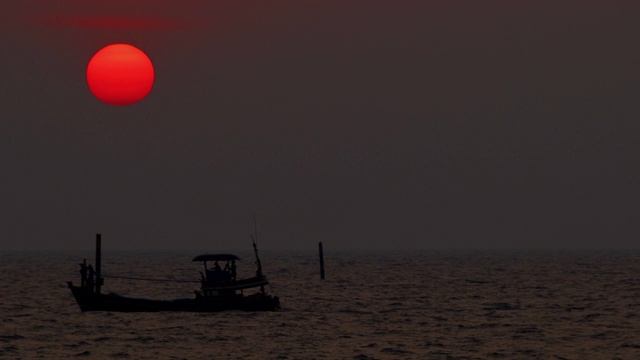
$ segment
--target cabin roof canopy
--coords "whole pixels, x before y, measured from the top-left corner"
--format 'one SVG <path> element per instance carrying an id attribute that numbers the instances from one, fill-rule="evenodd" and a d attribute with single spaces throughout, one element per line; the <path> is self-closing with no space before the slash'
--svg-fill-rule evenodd
<path id="1" fill-rule="evenodd" d="M 195 261 L 224 261 L 239 260 L 241 259 L 237 256 L 232 254 L 205 254 L 197 256 L 192 260 Z"/>

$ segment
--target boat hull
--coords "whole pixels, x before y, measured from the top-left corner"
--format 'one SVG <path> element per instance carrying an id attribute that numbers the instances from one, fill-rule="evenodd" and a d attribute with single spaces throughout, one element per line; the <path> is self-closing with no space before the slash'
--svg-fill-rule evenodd
<path id="1" fill-rule="evenodd" d="M 231 310 L 252 311 L 274 311 L 280 308 L 278 297 L 259 293 L 247 296 L 236 295 L 209 297 L 197 296 L 192 299 L 160 300 L 127 297 L 116 294 L 100 294 L 81 287 L 75 286 L 69 281 L 68 286 L 82 311 L 139 312 L 177 311 L 188 312 L 215 312 Z"/>

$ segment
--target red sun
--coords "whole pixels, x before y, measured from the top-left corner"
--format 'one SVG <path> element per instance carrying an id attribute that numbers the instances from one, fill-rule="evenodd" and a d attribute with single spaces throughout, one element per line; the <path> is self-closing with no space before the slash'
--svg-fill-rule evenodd
<path id="1" fill-rule="evenodd" d="M 101 49 L 92 57 L 88 64 L 86 73 L 88 86 L 95 97 L 107 104 L 117 106 L 126 106 L 139 102 L 147 96 L 153 87 L 155 75 L 153 66 L 148 56 L 141 50 L 131 45 L 125 44 L 112 44 Z"/>

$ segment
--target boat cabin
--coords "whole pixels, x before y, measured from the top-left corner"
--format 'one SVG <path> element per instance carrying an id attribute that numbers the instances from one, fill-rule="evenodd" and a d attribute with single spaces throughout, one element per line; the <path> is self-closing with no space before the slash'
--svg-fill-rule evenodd
<path id="1" fill-rule="evenodd" d="M 204 265 L 204 272 L 200 271 L 201 277 L 201 283 L 202 295 L 206 297 L 242 295 L 244 289 L 260 287 L 260 292 L 264 294 L 264 285 L 268 284 L 266 277 L 262 275 L 260 267 L 255 277 L 240 279 L 236 278 L 236 263 L 240 258 L 232 254 L 205 254 L 194 257 L 193 261 L 201 261 Z"/>
<path id="2" fill-rule="evenodd" d="M 238 256 L 231 254 L 205 254 L 194 257 L 193 261 L 201 261 L 204 265 L 204 273 L 200 271 L 203 283 L 221 283 L 235 281 L 236 279 L 236 261 L 241 260 Z M 207 266 L 208 261 L 210 266 Z"/>

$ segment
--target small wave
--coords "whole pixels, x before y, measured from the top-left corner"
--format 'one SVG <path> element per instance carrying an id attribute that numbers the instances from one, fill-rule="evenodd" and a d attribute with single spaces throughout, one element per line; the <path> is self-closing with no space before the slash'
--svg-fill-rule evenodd
<path id="1" fill-rule="evenodd" d="M 400 355 L 404 355 L 413 354 L 413 352 L 398 348 L 384 348 L 380 350 L 380 352 L 388 354 Z"/>
<path id="2" fill-rule="evenodd" d="M 4 342 L 8 342 L 8 341 L 24 339 L 24 337 L 18 334 L 13 334 L 15 335 L 8 335 L 0 336 L 0 341 Z"/>
<path id="3" fill-rule="evenodd" d="M 370 357 L 364 354 L 361 354 L 354 356 L 353 360 L 372 360 L 375 358 L 371 357 Z"/>
<path id="4" fill-rule="evenodd" d="M 505 354 L 497 352 L 492 352 L 488 354 L 489 357 L 494 358 L 506 358 L 507 356 Z"/>
<path id="5" fill-rule="evenodd" d="M 138 337 L 137 337 L 129 339 L 129 340 L 143 343 L 147 343 L 156 340 L 152 337 L 146 336 L 140 336 Z"/>
<path id="6" fill-rule="evenodd" d="M 532 326 L 530 327 L 523 327 L 516 330 L 514 331 L 517 333 L 522 334 L 537 333 L 541 333 L 542 331 L 536 327 Z"/>
<path id="7" fill-rule="evenodd" d="M 586 315 L 581 319 L 578 321 L 582 322 L 586 322 L 590 321 L 595 318 L 597 318 L 602 316 L 602 314 L 598 313 L 591 313 Z"/>
<path id="8" fill-rule="evenodd" d="M 436 341 L 428 341 L 424 343 L 424 347 L 426 348 L 433 347 L 441 347 L 439 348 L 446 346 L 440 342 Z"/>
<path id="9" fill-rule="evenodd" d="M 76 355 L 73 356 L 77 357 L 90 356 L 91 354 L 91 352 L 89 351 L 84 351 L 84 352 L 76 354 Z"/>
<path id="10" fill-rule="evenodd" d="M 20 314 L 15 314 L 11 315 L 11 317 L 16 318 L 30 317 L 34 315 L 30 313 L 22 313 Z"/>
<path id="11" fill-rule="evenodd" d="M 114 353 L 110 355 L 110 357 L 115 358 L 129 358 L 129 354 L 125 352 L 121 352 L 117 353 Z"/>
<path id="12" fill-rule="evenodd" d="M 10 345 L 8 346 L 4 346 L 6 347 L 2 348 L 2 352 L 0 353 L 14 353 L 18 352 L 18 348 L 16 346 Z"/>
<path id="13" fill-rule="evenodd" d="M 486 306 L 484 310 L 492 311 L 497 310 L 515 310 L 516 308 L 508 303 L 505 303 L 501 302 L 499 303 L 486 303 L 482 305 Z"/>
<path id="14" fill-rule="evenodd" d="M 467 279 L 465 280 L 467 283 L 474 284 L 488 284 L 492 283 L 491 281 L 481 280 Z"/>
<path id="15" fill-rule="evenodd" d="M 339 310 L 339 312 L 343 313 L 352 314 L 358 314 L 362 315 L 367 314 L 373 314 L 373 313 L 369 311 L 365 311 L 348 308 L 346 309 Z"/>

